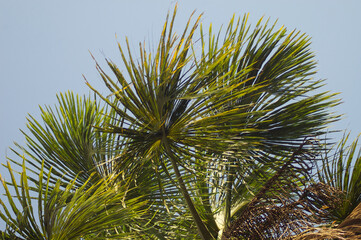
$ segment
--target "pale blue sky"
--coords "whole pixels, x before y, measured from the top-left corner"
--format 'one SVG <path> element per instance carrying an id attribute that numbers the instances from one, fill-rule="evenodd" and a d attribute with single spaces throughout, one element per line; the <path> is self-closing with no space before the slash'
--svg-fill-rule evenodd
<path id="1" fill-rule="evenodd" d="M 102 88 L 101 81 L 95 70 L 94 63 L 89 54 L 89 49 L 101 63 L 104 55 L 119 63 L 115 33 L 121 42 L 127 35 L 135 50 L 139 41 L 156 42 L 168 10 L 172 10 L 176 1 L 154 0 L 150 1 L 92 0 L 31 1 L 7 0 L 0 0 L 0 162 L 4 163 L 6 150 L 15 141 L 22 143 L 23 138 L 18 129 L 25 129 L 26 117 L 28 113 L 39 117 L 38 105 L 54 105 L 56 101 L 56 93 L 72 90 L 77 93 L 84 94 L 89 92 L 82 77 L 83 73 L 94 86 Z M 339 96 L 344 100 L 342 106 L 337 108 L 337 112 L 346 114 L 345 119 L 334 126 L 339 129 L 346 128 L 353 131 L 353 136 L 360 132 L 361 76 L 358 72 L 361 68 L 361 14 L 361 0 L 350 1 L 321 0 L 307 1 L 278 0 L 248 1 L 237 0 L 225 1 L 214 1 L 186 0 L 180 1 L 176 28 L 180 32 L 191 12 L 204 13 L 203 21 L 206 26 L 211 22 L 217 27 L 228 22 L 234 13 L 239 17 L 245 13 L 250 12 L 250 23 L 254 24 L 262 16 L 269 17 L 290 29 L 298 28 L 312 37 L 312 48 L 319 64 L 317 78 L 327 80 L 327 86 L 323 89 L 343 93 Z"/>

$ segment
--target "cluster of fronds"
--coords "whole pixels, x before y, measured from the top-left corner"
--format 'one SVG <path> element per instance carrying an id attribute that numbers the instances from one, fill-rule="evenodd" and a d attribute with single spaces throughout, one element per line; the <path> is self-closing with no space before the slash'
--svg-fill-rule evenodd
<path id="1" fill-rule="evenodd" d="M 348 216 L 347 218 L 343 220 L 341 224 L 335 226 L 325 227 L 327 226 L 321 227 L 310 227 L 300 234 L 292 238 L 292 240 L 301 240 L 322 239 L 345 240 L 352 240 L 361 239 L 361 202 Z M 341 206 L 346 203 L 344 200 L 341 204 Z M 340 208 L 340 204 L 339 206 L 334 209 Z"/>
<path id="2" fill-rule="evenodd" d="M 287 32 L 285 27 L 276 30 L 276 24 L 263 23 L 261 19 L 252 31 L 247 15 L 238 19 L 232 18 L 225 32 L 223 39 L 210 28 L 207 33 L 202 30 L 200 16 L 192 23 L 191 18 L 180 36 L 173 32 L 176 7 L 172 17 L 168 16 L 155 51 L 150 51 L 141 43 L 138 57 L 132 51 L 128 41 L 125 49 L 119 46 L 124 72 L 111 60 L 106 59 L 111 75 L 95 63 L 100 75 L 110 93 L 104 96 L 87 82 L 106 107 L 94 101 L 77 97 L 70 93 L 58 97 L 60 108 L 41 108 L 42 124 L 30 116 L 26 134 L 27 146 L 14 151 L 22 161 L 11 160 L 23 169 L 19 186 L 15 180 L 11 166 L 7 164 L 16 196 L 5 190 L 11 209 L 1 202 L 0 217 L 8 224 L 3 239 L 104 239 L 125 237 L 131 239 L 238 239 L 285 239 L 308 234 L 322 234 L 319 230 L 305 230 L 328 221 L 328 213 L 336 207 L 343 195 L 329 184 L 312 184 L 310 175 L 321 148 L 315 138 L 323 135 L 328 124 L 339 118 L 328 110 L 340 102 L 331 93 L 318 91 L 324 82 L 313 79 L 316 63 L 309 48 L 309 37 L 296 31 Z M 33 215 L 31 189 L 40 209 L 37 218 Z M 194 40 L 200 27 L 199 52 Z M 48 213 L 58 221 L 45 221 Z M 40 176 L 32 177 L 25 173 L 30 172 Z M 3 180 L 3 187 L 7 190 L 8 184 Z M 35 187 L 29 188 L 28 179 Z M 19 209 L 13 199 L 20 203 Z M 23 161 L 32 168 L 27 169 Z"/>
<path id="3" fill-rule="evenodd" d="M 322 183 L 307 184 L 309 179 L 312 167 L 312 163 L 315 157 L 303 148 L 304 143 L 267 182 L 261 190 L 250 203 L 245 211 L 233 221 L 230 227 L 224 234 L 224 239 L 287 239 L 300 234 L 310 227 L 327 222 L 329 211 L 338 207 L 344 197 L 341 191 Z"/>

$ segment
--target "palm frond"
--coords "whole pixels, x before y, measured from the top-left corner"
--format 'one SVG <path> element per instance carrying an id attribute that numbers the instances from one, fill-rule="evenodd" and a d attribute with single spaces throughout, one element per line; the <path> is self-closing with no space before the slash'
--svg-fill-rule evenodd
<path id="1" fill-rule="evenodd" d="M 60 177 L 64 182 L 69 182 L 77 176 L 76 181 L 80 186 L 88 179 L 91 174 L 96 173 L 93 180 L 102 178 L 114 173 L 111 159 L 117 155 L 116 145 L 118 140 L 110 135 L 98 132 L 94 127 L 112 122 L 112 113 L 105 108 L 100 106 L 89 98 L 76 96 L 72 93 L 58 94 L 58 104 L 55 108 L 47 107 L 40 107 L 41 113 L 41 122 L 30 115 L 28 119 L 28 131 L 22 131 L 26 139 L 26 148 L 16 143 L 17 149 L 12 149 L 21 159 L 25 154 L 28 164 L 32 167 L 28 170 L 36 173 L 40 170 L 42 162 L 44 162 L 44 168 L 47 172 L 52 168 L 51 180 L 54 184 Z M 14 164 L 18 161 L 13 160 Z"/>
<path id="2" fill-rule="evenodd" d="M 347 217 L 357 206 L 360 202 L 361 198 L 361 151 L 358 146 L 358 137 L 352 142 L 350 146 L 347 145 L 349 137 L 347 133 L 334 149 L 325 151 L 322 162 L 319 166 L 318 177 L 320 181 L 344 192 L 345 196 L 343 203 L 329 216 L 333 221 L 337 221 L 339 223 Z"/>
<path id="3" fill-rule="evenodd" d="M 302 235 L 303 231 L 309 227 L 327 223 L 330 212 L 337 209 L 343 198 L 342 192 L 330 186 L 320 183 L 310 183 L 310 179 L 312 172 L 312 164 L 316 157 L 303 149 L 302 144 L 297 151 L 293 153 L 279 170 L 270 174 L 272 177 L 268 179 L 242 211 L 236 212 L 231 225 L 224 233 L 225 239 L 289 239 L 296 235 Z"/>
<path id="4" fill-rule="evenodd" d="M 102 239 L 130 237 L 140 233 L 132 231 L 131 225 L 136 226 L 137 221 L 143 221 L 142 217 L 146 212 L 146 202 L 138 200 L 140 198 L 129 199 L 125 199 L 127 194 L 130 190 L 123 186 L 115 184 L 111 178 L 103 179 L 89 186 L 90 179 L 84 183 L 82 187 L 76 188 L 76 178 L 63 188 L 61 179 L 51 186 L 50 179 L 51 170 L 49 171 L 46 180 L 44 176 L 44 164 L 40 169 L 38 182 L 38 186 L 32 187 L 28 182 L 28 178 L 24 161 L 21 174 L 20 183 L 16 181 L 14 171 L 8 162 L 7 168 L 11 177 L 11 185 L 8 185 L 2 177 L 1 179 L 9 207 L 0 198 L 0 204 L 3 210 L 0 211 L 0 218 L 7 223 L 7 227 L 3 235 L 12 239 L 42 239 L 46 240 L 69 239 Z M 108 235 L 120 226 L 130 226 L 130 232 L 120 232 Z M 13 191 L 15 195 L 12 194 L 9 186 L 13 186 Z"/>

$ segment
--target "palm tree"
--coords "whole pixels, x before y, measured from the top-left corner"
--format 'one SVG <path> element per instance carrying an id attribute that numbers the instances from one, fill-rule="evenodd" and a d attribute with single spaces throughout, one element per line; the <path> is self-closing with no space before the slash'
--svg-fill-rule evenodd
<path id="1" fill-rule="evenodd" d="M 313 79 L 315 66 L 308 36 L 295 31 L 288 32 L 284 27 L 275 30 L 276 24 L 263 23 L 262 18 L 252 30 L 247 22 L 247 14 L 241 19 L 232 18 L 226 30 L 213 34 L 212 27 L 206 35 L 200 23 L 201 15 L 193 23 L 190 17 L 183 33 L 179 36 L 172 32 L 177 9 L 167 19 L 155 52 L 148 52 L 145 46 L 140 45 L 139 57 L 132 55 L 127 41 L 128 57 L 120 44 L 119 47 L 125 69 L 125 74 L 112 61 L 106 60 L 116 81 L 96 63 L 97 68 L 106 86 L 110 91 L 109 96 L 104 96 L 87 83 L 107 106 L 85 98 L 74 97 L 71 93 L 59 96 L 59 107 L 54 110 L 48 107 L 42 110 L 42 124 L 30 116 L 28 126 L 30 134 L 25 134 L 29 146 L 13 150 L 32 167 L 26 171 L 32 171 L 37 175 L 44 172 L 41 178 L 26 175 L 25 165 L 12 161 L 23 167 L 23 179 L 31 179 L 41 207 L 46 195 L 58 193 L 68 197 L 56 198 L 63 207 L 78 205 L 77 191 L 83 191 L 86 197 L 80 199 L 79 207 L 99 189 L 100 195 L 113 191 L 114 201 L 129 202 L 118 207 L 102 198 L 97 209 L 102 213 L 111 206 L 116 210 L 102 217 L 107 218 L 97 229 L 87 229 L 73 238 L 97 237 L 101 239 L 121 236 L 140 239 L 223 239 L 235 224 L 262 203 L 274 203 L 281 199 L 291 199 L 305 192 L 311 164 L 320 146 L 315 139 L 324 133 L 324 128 L 338 118 L 328 110 L 338 102 L 330 93 L 319 93 L 323 82 Z M 8 210 L 4 207 L 6 214 L 1 215 L 11 229 L 3 234 L 4 239 L 22 234 L 15 228 L 25 220 L 29 222 L 23 229 L 36 225 L 30 213 L 7 222 Z M 127 211 L 137 213 L 128 220 L 121 218 L 117 224 L 113 221 L 118 211 L 122 214 Z M 258 233 L 257 237 L 278 236 L 273 229 Z M 24 183 L 20 187 L 26 194 L 17 195 L 20 202 L 27 197 L 28 186 Z M 303 215 L 301 210 L 290 215 L 311 221 L 311 216 Z M 84 220 L 89 225 L 97 221 L 95 217 Z M 25 201 L 22 207 L 27 210 L 31 207 L 31 203 Z M 292 235 L 297 227 L 291 227 L 287 234 Z M 54 223 L 53 230 L 64 223 Z M 89 216 L 101 214 L 94 210 Z M 11 202 L 12 195 L 7 193 L 7 197 Z M 12 208 L 15 214 L 22 212 Z M 57 239 L 48 236 L 43 239 Z M 18 235 L 8 235 L 16 231 Z M 18 189 L 16 182 L 11 183 Z"/>
<path id="2" fill-rule="evenodd" d="M 322 81 L 312 80 L 315 64 L 310 50 L 308 37 L 295 31 L 288 34 L 285 28 L 274 30 L 276 23 L 269 27 L 260 20 L 252 32 L 247 24 L 247 15 L 241 20 L 231 20 L 225 33 L 224 40 L 220 38 L 221 32 L 216 35 L 212 35 L 212 27 L 207 35 L 200 31 L 200 52 L 196 51 L 196 47 L 192 40 L 199 25 L 200 17 L 192 24 L 188 21 L 183 34 L 179 36 L 173 33 L 173 25 L 176 13 L 176 8 L 172 18 L 165 23 L 156 52 L 149 52 L 140 43 L 140 57 L 134 57 L 127 42 L 128 57 L 119 44 L 119 48 L 126 71 L 125 76 L 112 61 L 107 60 L 108 65 L 116 78 L 116 82 L 97 64 L 97 68 L 104 82 L 110 91 L 110 97 L 105 97 L 89 85 L 117 113 L 115 123 L 101 128 L 101 130 L 121 137 L 123 141 L 121 146 L 122 152 L 115 160 L 119 170 L 127 170 L 131 175 L 151 166 L 154 170 L 152 178 L 158 178 L 160 192 L 167 209 L 175 207 L 166 205 L 181 195 L 187 206 L 178 209 L 180 215 L 190 214 L 201 239 L 210 239 L 219 238 L 235 216 L 242 212 L 271 173 L 275 173 L 302 144 L 302 151 L 312 151 L 314 145 L 304 140 L 309 137 L 313 138 L 322 134 L 325 127 L 337 118 L 328 112 L 329 108 L 337 103 L 329 93 L 309 94 L 322 85 Z M 174 192 L 174 185 L 179 190 Z M 257 183 L 252 179 L 259 178 Z"/>

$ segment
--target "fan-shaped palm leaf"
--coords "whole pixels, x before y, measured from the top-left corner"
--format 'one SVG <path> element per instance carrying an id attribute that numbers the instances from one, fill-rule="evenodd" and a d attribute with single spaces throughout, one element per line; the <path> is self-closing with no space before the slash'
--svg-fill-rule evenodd
<path id="1" fill-rule="evenodd" d="M 28 164 L 32 166 L 29 170 L 38 173 L 44 160 L 44 169 L 48 171 L 52 167 L 51 181 L 54 182 L 61 178 L 65 182 L 69 182 L 77 176 L 76 181 L 80 186 L 86 181 L 88 181 L 90 175 L 96 173 L 91 180 L 98 180 L 110 174 L 116 173 L 112 169 L 112 158 L 118 154 L 115 148 L 117 139 L 108 134 L 103 134 L 95 130 L 93 126 L 105 124 L 112 121 L 111 117 L 111 112 L 100 106 L 88 98 L 76 96 L 69 91 L 67 94 L 58 94 L 58 101 L 59 105 L 54 108 L 49 107 L 41 108 L 41 118 L 42 122 L 37 120 L 30 115 L 28 119 L 28 133 L 22 131 L 26 138 L 27 147 L 23 147 L 17 144 L 18 150 L 13 150 L 20 158 L 25 154 Z"/>
<path id="2" fill-rule="evenodd" d="M 0 199 L 0 204 L 3 209 L 0 213 L 2 220 L 6 222 L 7 228 L 3 235 L 3 239 L 42 239 L 46 240 L 83 239 L 107 239 L 115 237 L 119 238 L 135 236 L 136 231 L 123 233 L 119 232 L 114 234 L 114 229 L 120 226 L 137 225 L 137 221 L 142 221 L 142 215 L 146 213 L 145 202 L 139 201 L 139 199 L 126 200 L 125 198 L 129 190 L 127 186 L 122 186 L 114 182 L 112 178 L 102 179 L 91 185 L 87 180 L 81 187 L 76 188 L 76 178 L 63 188 L 60 184 L 64 183 L 59 179 L 52 187 L 50 182 L 51 168 L 46 179 L 44 175 L 43 167 L 40 168 L 38 181 L 38 185 L 33 188 L 28 182 L 28 178 L 25 166 L 23 162 L 21 175 L 20 184 L 16 181 L 14 172 L 8 162 L 7 168 L 11 177 L 11 182 L 15 195 L 12 195 L 8 184 L 1 178 L 2 184 L 10 207 L 7 207 L 5 203 Z"/>

